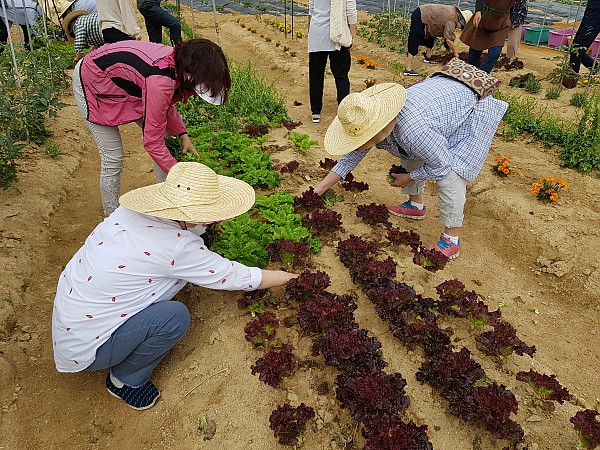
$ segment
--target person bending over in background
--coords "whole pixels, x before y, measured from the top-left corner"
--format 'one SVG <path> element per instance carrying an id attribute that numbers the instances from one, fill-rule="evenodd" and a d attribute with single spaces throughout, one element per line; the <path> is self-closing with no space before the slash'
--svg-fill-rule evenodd
<path id="1" fill-rule="evenodd" d="M 474 180 L 483 166 L 496 130 L 509 104 L 489 96 L 480 100 L 469 87 L 451 78 L 436 76 L 424 80 L 406 89 L 395 83 L 378 84 L 359 93 L 352 93 L 340 103 L 337 116 L 327 130 L 324 142 L 325 151 L 335 155 L 343 155 L 332 169 L 314 189 L 320 195 L 352 171 L 374 146 L 387 151 L 398 158 L 408 173 L 395 174 L 391 186 L 399 187 L 409 198 L 405 203 L 387 205 L 391 214 L 411 219 L 423 219 L 426 211 L 423 198 L 425 180 L 436 180 L 440 211 L 440 220 L 444 228 L 438 243 L 427 247 L 439 251 L 451 259 L 458 256 L 461 248 L 458 233 L 463 222 L 467 182 Z"/>
<path id="2" fill-rule="evenodd" d="M 511 25 L 510 16 L 510 11 L 517 0 L 476 0 L 475 13 L 461 34 L 460 40 L 470 47 L 469 54 L 468 63 L 483 70 L 489 74 L 494 67 L 500 55 L 509 31 Z M 481 62 L 482 51 L 487 49 L 487 56 L 485 60 Z"/>
<path id="3" fill-rule="evenodd" d="M 137 23 L 133 6 L 130 0 L 100 0 L 98 5 L 99 23 L 105 43 L 113 43 L 128 40 L 141 40 L 141 30 Z"/>
<path id="4" fill-rule="evenodd" d="M 143 145 L 155 162 L 155 172 L 158 181 L 164 181 L 165 175 L 177 162 L 167 149 L 164 138 L 166 133 L 181 138 L 183 152 L 196 151 L 188 135 L 182 119 L 173 105 L 179 101 L 186 102 L 189 97 L 197 95 L 212 104 L 221 104 L 226 101 L 231 82 L 227 61 L 220 47 L 207 39 L 192 39 L 175 47 L 140 41 L 124 41 L 105 45 L 90 53 L 76 65 L 73 75 L 73 90 L 76 101 L 87 126 L 98 145 L 101 162 L 100 185 L 104 213 L 107 217 L 117 208 L 120 191 L 120 178 L 123 165 L 123 147 L 118 125 L 135 122 L 143 128 Z"/>
<path id="5" fill-rule="evenodd" d="M 31 0 L 5 0 L 6 17 L 0 4 L 0 44 L 7 44 L 10 28 L 14 22 L 19 25 L 23 33 L 24 47 L 28 47 L 32 36 L 41 33 L 38 25 L 40 20 L 43 20 L 45 16 L 43 11 L 39 4 Z M 0 54 L 4 49 L 0 47 Z"/>
<path id="6" fill-rule="evenodd" d="M 510 59 L 516 58 L 518 49 L 520 45 L 522 28 L 527 17 L 528 9 L 527 0 L 517 0 L 516 2 L 510 11 L 510 16 L 511 26 L 509 30 L 507 41 L 507 47 L 506 56 Z"/>
<path id="7" fill-rule="evenodd" d="M 430 63 L 429 59 L 432 55 L 432 51 L 436 37 L 444 37 L 447 48 L 458 58 L 458 52 L 454 44 L 456 37 L 455 30 L 464 28 L 467 22 L 472 17 L 472 12 L 468 10 L 462 11 L 456 6 L 432 4 L 418 6 L 412 13 L 408 40 L 407 63 L 403 75 L 416 76 L 420 74 L 413 70 L 413 63 L 414 57 L 418 54 L 420 45 L 424 45 L 427 48 L 424 63 Z"/>
<path id="8" fill-rule="evenodd" d="M 110 394 L 121 399 L 136 410 L 144 410 L 154 405 L 160 394 L 150 379 L 153 370 L 186 332 L 190 324 L 189 311 L 184 304 L 172 299 L 188 282 L 211 289 L 249 291 L 284 285 L 297 275 L 281 271 L 263 270 L 228 260 L 209 250 L 200 237 L 188 230 L 238 216 L 251 208 L 255 199 L 254 189 L 245 182 L 229 177 L 217 175 L 209 168 L 196 162 L 183 162 L 174 166 L 163 183 L 130 191 L 120 198 L 121 205 L 106 219 L 98 225 L 63 270 L 59 278 L 52 317 L 52 336 L 56 369 L 61 372 L 95 371 L 108 368 L 106 387 Z"/>
<path id="9" fill-rule="evenodd" d="M 137 8 L 144 18 L 150 42 L 158 43 L 162 43 L 162 28 L 165 27 L 169 28 L 170 39 L 173 46 L 182 42 L 181 27 L 179 20 L 174 17 L 167 11 L 160 6 L 161 0 L 137 0 Z"/>
<path id="10" fill-rule="evenodd" d="M 72 12 L 66 16 L 62 23 L 68 42 L 73 43 L 75 53 L 74 62 L 79 61 L 83 56 L 83 51 L 87 48 L 91 46 L 92 50 L 103 45 L 104 41 L 99 24 L 98 13 L 93 13 L 89 14 L 85 11 L 81 10 L 77 10 Z"/>
<path id="11" fill-rule="evenodd" d="M 309 24 L 308 41 L 309 63 L 309 90 L 312 118 L 312 123 L 319 123 L 322 108 L 325 70 L 328 57 L 330 64 L 330 68 L 335 80 L 338 104 L 350 93 L 350 87 L 349 74 L 351 63 L 350 51 L 356 38 L 356 27 L 357 19 L 356 0 L 313 0 L 309 0 Z M 331 40 L 330 28 L 332 16 L 336 20 L 347 20 L 352 39 L 350 46 L 345 47 Z M 336 2 L 345 2 L 345 9 L 347 17 L 336 17 Z"/>
<path id="12" fill-rule="evenodd" d="M 97 13 L 97 7 L 96 0 L 75 0 L 72 5 L 71 8 L 72 11 L 77 11 L 81 10 L 86 11 L 90 14 Z M 107 0 L 99 0 L 103 2 Z"/>
<path id="13" fill-rule="evenodd" d="M 579 73 L 581 63 L 596 74 L 598 71 L 598 54 L 590 56 L 586 52 L 600 32 L 600 0 L 590 0 L 587 5 L 581 23 L 573 41 L 574 48 L 579 47 L 579 51 L 571 52 L 570 61 L 571 66 L 576 73 Z"/>

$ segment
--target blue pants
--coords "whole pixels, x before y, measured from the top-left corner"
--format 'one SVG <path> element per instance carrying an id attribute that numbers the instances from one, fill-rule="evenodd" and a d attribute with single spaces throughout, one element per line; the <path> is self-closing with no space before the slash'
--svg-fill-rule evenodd
<path id="1" fill-rule="evenodd" d="M 97 349 L 95 361 L 85 371 L 92 371 L 110 368 L 113 375 L 127 385 L 133 387 L 139 387 L 146 382 L 157 365 L 186 332 L 190 324 L 190 317 L 187 307 L 182 303 L 175 301 L 162 301 L 151 305 L 133 316 L 120 326 L 104 344 Z"/>
<path id="2" fill-rule="evenodd" d="M 487 57 L 484 62 L 480 66 L 482 51 L 476 50 L 469 48 L 468 63 L 474 66 L 479 68 L 489 74 L 491 72 L 500 56 L 503 46 L 493 46 L 488 49 Z"/>
<path id="3" fill-rule="evenodd" d="M 162 26 L 169 28 L 170 32 L 170 39 L 172 44 L 175 45 L 182 42 L 181 31 L 181 26 L 179 20 L 174 17 L 168 12 L 159 6 L 159 4 L 145 4 L 138 9 L 144 18 L 150 42 L 158 43 L 162 43 Z"/>

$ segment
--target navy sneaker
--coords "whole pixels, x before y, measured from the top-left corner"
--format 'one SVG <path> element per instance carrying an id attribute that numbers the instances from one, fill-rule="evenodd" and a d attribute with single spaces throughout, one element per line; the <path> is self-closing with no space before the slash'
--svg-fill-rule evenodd
<path id="1" fill-rule="evenodd" d="M 151 408 L 156 402 L 161 395 L 155 385 L 150 381 L 148 381 L 138 388 L 134 388 L 126 385 L 120 388 L 116 387 L 110 379 L 110 372 L 106 379 L 106 386 L 109 393 L 115 397 L 119 398 L 126 402 L 130 407 L 136 410 L 145 410 Z"/>

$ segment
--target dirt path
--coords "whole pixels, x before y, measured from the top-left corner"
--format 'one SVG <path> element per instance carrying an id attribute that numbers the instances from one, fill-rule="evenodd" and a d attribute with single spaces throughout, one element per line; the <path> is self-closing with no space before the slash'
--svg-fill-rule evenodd
<path id="1" fill-rule="evenodd" d="M 279 391 L 268 387 L 250 374 L 250 366 L 259 355 L 243 339 L 244 318 L 235 305 L 238 296 L 189 287 L 181 296 L 190 309 L 193 322 L 189 333 L 159 368 L 154 377 L 163 399 L 148 412 L 134 412 L 107 394 L 103 385 L 105 373 L 57 374 L 52 357 L 50 322 L 56 277 L 102 216 L 98 185 L 99 157 L 71 96 L 66 98 L 67 106 L 50 125 L 64 155 L 59 161 L 41 157 L 41 149 L 31 147 L 16 189 L 0 193 L 0 260 L 3 272 L 0 287 L 0 449 L 99 449 L 119 447 L 129 449 L 271 449 L 277 447 L 267 424 L 270 411 L 286 400 L 311 404 L 318 412 L 317 425 L 309 432 L 304 449 L 362 448 L 363 442 L 352 420 L 337 404 L 332 390 L 324 396 L 317 388 L 324 380 L 330 387 L 336 374 L 328 367 L 306 365 Z M 431 274 L 412 264 L 409 253 L 390 248 L 386 251 L 398 261 L 399 277 L 426 295 L 434 295 L 434 287 L 443 280 L 457 278 L 483 296 L 491 307 L 503 305 L 502 315 L 515 325 L 521 338 L 538 349 L 535 358 L 512 356 L 499 363 L 476 351 L 471 331 L 458 321 L 445 324 L 453 329 L 456 346 L 467 346 L 492 379 L 507 385 L 517 396 L 520 406 L 516 420 L 523 426 L 530 449 L 572 449 L 577 439 L 568 419 L 582 406 L 598 406 L 600 356 L 597 347 L 599 324 L 600 242 L 598 230 L 600 207 L 595 197 L 600 190 L 600 180 L 561 168 L 555 152 L 527 139 L 507 143 L 496 137 L 488 161 L 506 155 L 522 172 L 505 180 L 492 175 L 488 164 L 469 189 L 461 257 L 441 273 Z M 258 30 L 252 34 L 235 22 L 240 16 L 221 15 L 221 38 L 225 52 L 235 63 L 251 62 L 288 95 L 289 114 L 306 124 L 298 130 L 321 142 L 328 123 L 335 116 L 334 87 L 331 73 L 327 76 L 322 124 L 311 125 L 308 98 L 306 40 L 285 41 L 282 33 L 250 16 L 241 18 Z M 408 382 L 407 391 L 412 401 L 407 416 L 429 427 L 428 433 L 435 449 L 500 449 L 504 443 L 494 441 L 489 434 L 448 415 L 444 400 L 414 379 L 423 355 L 398 344 L 375 314 L 368 301 L 361 295 L 357 312 L 358 323 L 382 340 L 385 359 L 390 362 L 389 370 L 400 371 Z M 334 208 L 343 214 L 346 234 L 372 235 L 372 230 L 355 218 L 356 203 L 383 203 L 399 200 L 384 179 L 392 160 L 385 152 L 373 152 L 355 171 L 356 179 L 368 182 L 371 190 Z M 530 388 L 514 380 L 515 371 L 532 369 L 553 374 L 576 396 L 577 402 L 558 405 L 554 411 L 542 410 L 533 400 Z M 153 182 L 152 165 L 141 144 L 140 130 L 133 124 L 122 128 L 126 151 L 122 192 Z M 413 83 L 398 76 L 396 62 L 404 59 L 361 38 L 353 57 L 363 53 L 380 64 L 374 72 L 354 63 L 351 74 L 353 90 L 361 90 L 364 78 Z M 325 155 L 320 147 L 304 157 L 289 147 L 283 128 L 273 132 L 269 143 L 281 147 L 273 156 L 274 161 L 301 161 L 302 183 L 284 181 L 283 188 L 298 194 L 324 174 L 317 165 Z M 529 193 L 531 183 L 547 175 L 560 176 L 571 185 L 557 206 L 540 205 Z M 393 224 L 414 229 L 427 242 L 435 240 L 440 230 L 434 184 L 427 187 L 428 218 L 416 225 L 396 218 Z M 337 294 L 356 290 L 330 246 L 315 258 L 315 266 L 330 273 Z M 520 51 L 527 69 L 546 75 L 555 63 L 545 60 L 556 52 L 525 47 Z M 212 14 L 195 14 L 195 20 L 201 35 L 215 40 Z M 550 104 L 553 114 L 571 118 L 577 111 L 568 104 L 568 92 Z M 202 416 L 217 422 L 217 434 L 205 442 L 197 424 Z M 295 343 L 305 355 L 311 340 L 288 328 L 282 337 Z M 503 81 L 526 71 L 497 74 Z M 307 30 L 301 19 L 295 26 Z"/>

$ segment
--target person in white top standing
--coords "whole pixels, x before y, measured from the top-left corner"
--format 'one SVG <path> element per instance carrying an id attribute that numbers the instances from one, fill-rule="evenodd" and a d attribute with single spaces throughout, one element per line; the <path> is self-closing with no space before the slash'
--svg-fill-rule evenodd
<path id="1" fill-rule="evenodd" d="M 130 0 L 101 0 L 97 5 L 99 17 L 99 22 L 103 37 L 105 43 L 113 43 L 128 40 L 141 40 L 141 30 L 137 23 L 133 6 Z"/>
<path id="2" fill-rule="evenodd" d="M 59 278 L 52 317 L 52 333 L 55 364 L 59 372 L 93 371 L 110 368 L 105 384 L 110 394 L 123 400 L 133 409 L 144 410 L 154 405 L 160 394 L 150 377 L 155 367 L 186 332 L 190 323 L 189 313 L 185 305 L 172 299 L 188 282 L 211 289 L 249 291 L 284 285 L 297 275 L 282 271 L 263 270 L 228 260 L 209 250 L 202 239 L 190 230 L 240 215 L 251 208 L 255 199 L 254 189 L 245 182 L 229 177 L 216 175 L 210 168 L 196 162 L 181 162 L 172 167 L 165 182 L 130 191 L 119 198 L 121 205 L 94 230 L 66 266 Z"/>
<path id="3" fill-rule="evenodd" d="M 335 79 L 338 105 L 350 92 L 350 84 L 348 74 L 350 70 L 351 62 L 350 51 L 356 38 L 357 20 L 356 0 L 309 0 L 309 23 L 308 42 L 309 64 L 309 88 L 312 119 L 313 123 L 319 123 L 322 108 L 325 68 L 329 57 L 330 67 Z M 333 41 L 330 35 L 330 25 L 336 10 L 337 2 L 345 2 L 346 17 L 352 38 L 352 43 L 349 47 L 345 47 Z"/>

